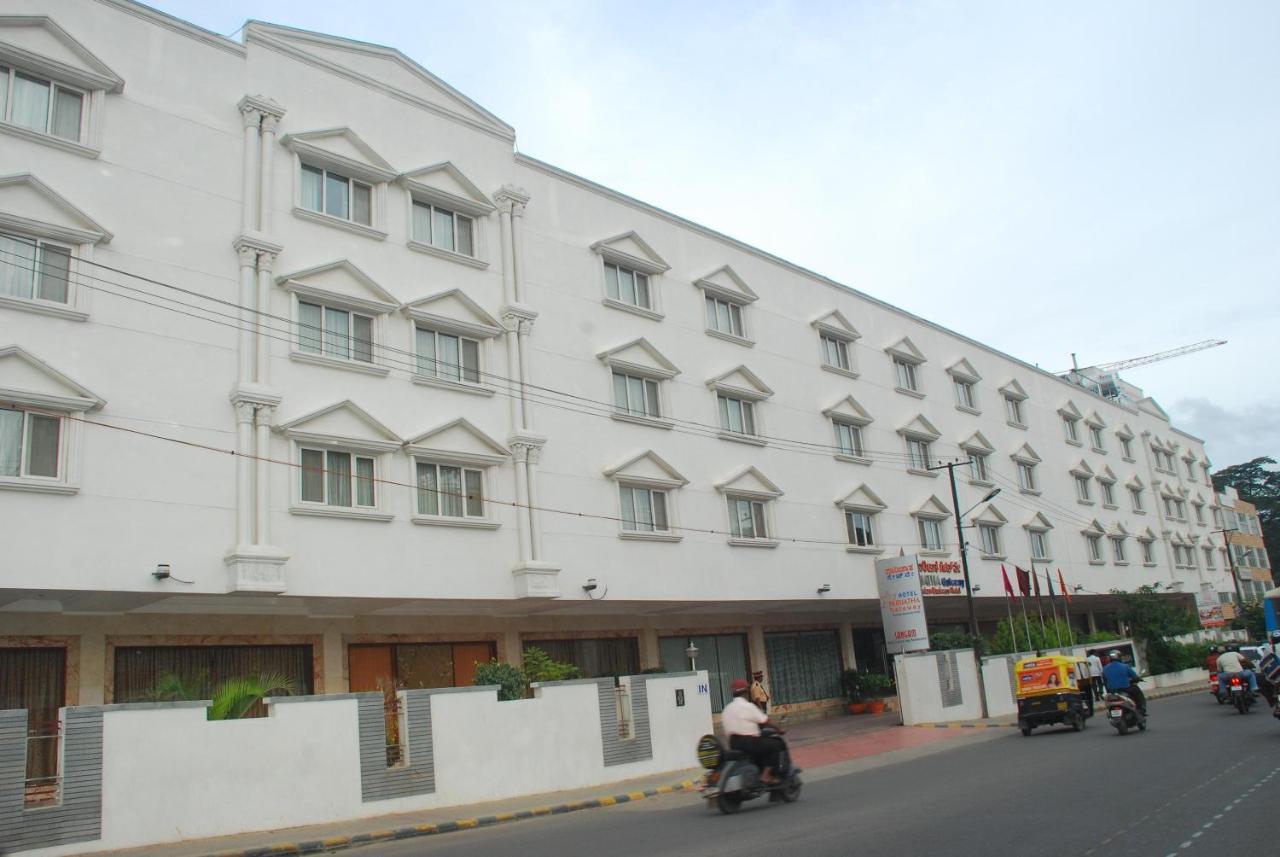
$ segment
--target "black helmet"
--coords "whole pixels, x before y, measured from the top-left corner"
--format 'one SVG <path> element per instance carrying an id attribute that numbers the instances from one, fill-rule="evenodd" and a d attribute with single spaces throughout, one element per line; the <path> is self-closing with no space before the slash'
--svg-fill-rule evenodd
<path id="1" fill-rule="evenodd" d="M 1209 648 L 1209 652 L 1212 653 L 1218 653 L 1219 649 L 1217 645 L 1211 645 Z"/>
<path id="2" fill-rule="evenodd" d="M 1280 630 L 1274 630 L 1270 632 L 1269 638 L 1272 643 L 1280 643 Z"/>
<path id="3" fill-rule="evenodd" d="M 1236 643 L 1230 643 L 1226 649 L 1230 652 L 1239 652 L 1239 645 Z"/>

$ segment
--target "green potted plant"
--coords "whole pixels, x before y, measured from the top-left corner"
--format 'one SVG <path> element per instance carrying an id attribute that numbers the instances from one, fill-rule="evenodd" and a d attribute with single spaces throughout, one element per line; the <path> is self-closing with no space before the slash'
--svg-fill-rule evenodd
<path id="1" fill-rule="evenodd" d="M 841 679 L 842 687 L 848 703 L 848 709 L 850 713 L 855 715 L 865 713 L 867 709 L 867 704 L 864 699 L 864 689 L 862 683 L 863 674 L 853 669 L 843 671 Z"/>
<path id="2" fill-rule="evenodd" d="M 895 688 L 894 680 L 888 675 L 876 673 L 868 673 L 861 676 L 860 683 L 863 691 L 870 699 L 868 706 L 870 713 L 875 714 L 883 713 L 885 706 L 884 697 L 892 695 Z"/>

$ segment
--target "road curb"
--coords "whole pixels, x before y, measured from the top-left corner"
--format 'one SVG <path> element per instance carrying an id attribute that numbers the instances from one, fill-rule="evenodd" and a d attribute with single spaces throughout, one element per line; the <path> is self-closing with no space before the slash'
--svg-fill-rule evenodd
<path id="1" fill-rule="evenodd" d="M 333 852 L 381 842 L 394 841 L 482 828 L 542 817 L 639 801 L 668 794 L 697 789 L 698 783 L 690 779 L 674 784 L 651 789 L 576 801 L 512 812 L 457 819 L 449 821 L 380 829 L 366 833 L 295 842 L 282 842 L 242 849 L 209 852 L 203 857 L 276 857 L 280 855 L 297 855 Z"/>
<path id="2" fill-rule="evenodd" d="M 1001 728 L 1012 728 L 1016 727 L 1017 723 L 922 723 L 920 724 L 911 724 L 916 728 L 957 729 L 978 729 Z"/>

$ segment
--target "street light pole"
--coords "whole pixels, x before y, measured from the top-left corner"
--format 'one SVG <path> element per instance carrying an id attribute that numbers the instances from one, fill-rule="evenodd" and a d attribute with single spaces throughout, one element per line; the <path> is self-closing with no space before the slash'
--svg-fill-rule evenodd
<path id="1" fill-rule="evenodd" d="M 1236 569 L 1234 565 L 1234 560 L 1230 542 L 1227 534 L 1233 532 L 1238 532 L 1238 528 L 1222 528 L 1211 532 L 1216 533 L 1221 533 L 1224 540 L 1224 546 L 1227 558 L 1235 592 L 1237 612 L 1242 606 L 1243 602 L 1242 593 Z"/>

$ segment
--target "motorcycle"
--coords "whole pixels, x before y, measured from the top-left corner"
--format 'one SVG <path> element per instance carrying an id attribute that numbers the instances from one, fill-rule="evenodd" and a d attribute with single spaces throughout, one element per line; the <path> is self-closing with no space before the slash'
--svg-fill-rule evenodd
<path id="1" fill-rule="evenodd" d="M 1222 692 L 1219 680 L 1219 674 L 1216 672 L 1211 672 L 1209 676 L 1209 690 L 1211 694 L 1215 699 L 1219 705 L 1225 704 L 1226 700 L 1225 696 Z"/>
<path id="2" fill-rule="evenodd" d="M 1145 731 L 1147 716 L 1136 704 L 1128 694 L 1120 692 L 1112 692 L 1107 695 L 1106 700 L 1108 708 L 1108 720 L 1121 736 L 1127 735 L 1130 729 L 1136 728 L 1140 731 Z"/>
<path id="3" fill-rule="evenodd" d="M 1231 674 L 1228 679 L 1227 690 L 1230 696 L 1232 703 L 1240 714 L 1247 714 L 1254 701 L 1253 695 L 1244 677 L 1239 674 Z"/>
<path id="4" fill-rule="evenodd" d="M 708 771 L 704 778 L 703 795 L 709 806 L 713 804 L 724 814 L 735 814 L 744 802 L 768 793 L 770 803 L 780 802 L 791 803 L 798 799 L 801 789 L 800 769 L 792 765 L 789 753 L 784 741 L 775 775 L 780 782 L 767 785 L 760 780 L 761 772 L 748 754 L 725 747 L 715 735 L 705 735 L 698 741 L 697 754 L 699 761 Z M 780 737 L 781 731 L 766 725 L 761 731 L 762 737 Z"/>

